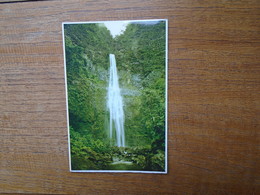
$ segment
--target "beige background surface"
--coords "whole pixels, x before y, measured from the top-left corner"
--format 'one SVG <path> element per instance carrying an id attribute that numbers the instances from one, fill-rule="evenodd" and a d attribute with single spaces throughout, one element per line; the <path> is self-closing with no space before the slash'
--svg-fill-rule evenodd
<path id="1" fill-rule="evenodd" d="M 241 1 L 223 0 L 214 1 L 204 0 L 130 0 L 75 1 L 65 0 L 18 2 L 0 0 L 0 193 L 37 193 L 126 194 L 255 194 L 259 193 L 259 113 L 260 70 L 259 63 L 260 43 L 259 30 L 260 4 L 258 0 L 245 0 Z M 66 112 L 61 23 L 67 21 L 87 21 L 147 19 L 157 19 L 164 18 L 169 20 L 169 66 L 168 147 L 169 173 L 165 175 L 156 174 L 86 173 L 69 173 L 66 119 Z"/>

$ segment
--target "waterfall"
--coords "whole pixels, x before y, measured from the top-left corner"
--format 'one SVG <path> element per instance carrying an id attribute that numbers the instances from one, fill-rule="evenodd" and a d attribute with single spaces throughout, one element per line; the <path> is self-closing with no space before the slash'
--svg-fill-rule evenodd
<path id="1" fill-rule="evenodd" d="M 117 70 L 115 57 L 114 53 L 109 55 L 110 61 L 109 79 L 108 92 L 107 107 L 108 107 L 110 119 L 109 120 L 109 133 L 111 140 L 113 136 L 113 131 L 115 128 L 116 141 L 116 145 L 119 147 L 125 147 L 125 143 L 124 122 L 123 101 L 120 91 L 120 87 L 119 86 Z"/>

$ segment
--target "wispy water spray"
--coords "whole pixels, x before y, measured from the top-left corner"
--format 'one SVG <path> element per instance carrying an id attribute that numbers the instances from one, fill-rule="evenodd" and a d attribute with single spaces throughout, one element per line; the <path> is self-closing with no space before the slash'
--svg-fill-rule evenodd
<path id="1" fill-rule="evenodd" d="M 121 94 L 119 85 L 118 78 L 116 63 L 115 57 L 114 53 L 109 55 L 110 61 L 109 80 L 108 93 L 108 97 L 107 104 L 110 115 L 109 126 L 109 131 L 110 137 L 112 140 L 113 134 L 113 130 L 115 130 L 116 138 L 116 145 L 119 147 L 125 147 L 125 140 L 124 123 L 124 119 L 123 102 Z"/>

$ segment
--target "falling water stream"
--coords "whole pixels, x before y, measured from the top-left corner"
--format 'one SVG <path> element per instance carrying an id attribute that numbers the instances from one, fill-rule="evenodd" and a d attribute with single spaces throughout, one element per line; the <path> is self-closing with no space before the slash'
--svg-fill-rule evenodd
<path id="1" fill-rule="evenodd" d="M 120 89 L 118 78 L 115 55 L 110 53 L 109 57 L 110 61 L 109 77 L 108 92 L 107 105 L 109 113 L 109 136 L 112 141 L 114 137 L 115 138 L 117 147 L 126 147 L 125 142 L 124 121 L 125 119 L 123 107 L 123 99 L 121 94 Z M 112 162 L 105 168 L 108 170 L 143 170 L 141 169 L 143 168 L 136 164 L 131 161 L 127 161 L 123 155 L 127 155 L 127 151 L 123 150 L 121 155 L 115 154 L 113 157 L 113 162 Z"/>
<path id="2" fill-rule="evenodd" d="M 109 120 L 109 131 L 110 139 L 114 138 L 113 137 L 114 132 L 115 130 L 116 144 L 119 147 L 125 147 L 125 140 L 124 123 L 124 119 L 123 102 L 121 94 L 119 85 L 118 78 L 116 63 L 115 57 L 114 53 L 109 55 L 110 61 L 109 80 L 108 91 L 108 95 L 107 104 L 109 112 L 110 119 Z"/>

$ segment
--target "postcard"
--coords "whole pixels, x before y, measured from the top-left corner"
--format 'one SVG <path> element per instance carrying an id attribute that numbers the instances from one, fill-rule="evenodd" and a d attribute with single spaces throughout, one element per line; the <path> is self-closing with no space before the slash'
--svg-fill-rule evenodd
<path id="1" fill-rule="evenodd" d="M 63 42 L 66 92 L 70 172 L 126 172 L 149 173 L 167 173 L 167 65 L 168 21 L 164 19 L 150 20 L 111 21 L 89 22 L 63 22 Z"/>

